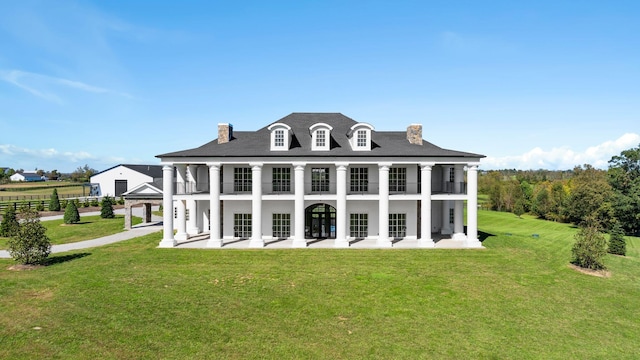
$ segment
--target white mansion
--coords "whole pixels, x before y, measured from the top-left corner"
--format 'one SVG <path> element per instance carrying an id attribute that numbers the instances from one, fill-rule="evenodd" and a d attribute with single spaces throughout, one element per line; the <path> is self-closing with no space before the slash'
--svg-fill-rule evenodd
<path id="1" fill-rule="evenodd" d="M 368 241 L 378 247 L 393 247 L 409 241 L 417 247 L 435 247 L 434 239 L 446 239 L 459 242 L 460 247 L 482 247 L 478 239 L 477 220 L 477 169 L 482 155 L 440 148 L 422 139 L 422 125 L 411 124 L 406 131 L 376 131 L 372 125 L 356 121 L 339 113 L 293 113 L 254 132 L 234 131 L 230 124 L 218 124 L 218 138 L 197 148 L 158 155 L 163 165 L 163 182 L 164 234 L 159 247 L 173 247 L 183 241 L 208 235 L 207 247 L 222 247 L 232 243 L 244 242 L 247 247 L 260 247 L 285 240 L 293 247 L 305 247 L 321 239 L 337 247 L 348 247 L 362 241 Z M 465 200 L 467 209 L 465 234 L 464 219 Z"/>

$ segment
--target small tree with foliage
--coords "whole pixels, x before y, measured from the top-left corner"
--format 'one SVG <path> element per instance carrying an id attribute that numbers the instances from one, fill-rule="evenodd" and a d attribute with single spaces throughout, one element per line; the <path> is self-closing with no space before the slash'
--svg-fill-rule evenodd
<path id="1" fill-rule="evenodd" d="M 49 206 L 49 211 L 60 211 L 61 207 L 57 189 L 53 189 L 53 192 L 50 199 Z"/>
<path id="2" fill-rule="evenodd" d="M 7 206 L 3 215 L 2 223 L 1 221 L 0 226 L 0 236 L 5 237 L 10 237 L 16 232 L 19 225 L 14 207 L 12 206 Z"/>
<path id="3" fill-rule="evenodd" d="M 581 226 L 579 231 L 575 236 L 575 242 L 572 249 L 573 260 L 572 261 L 573 264 L 586 269 L 599 270 L 605 268 L 603 261 L 607 249 L 605 236 L 599 231 L 598 220 L 593 216 L 589 216 Z"/>
<path id="4" fill-rule="evenodd" d="M 46 235 L 46 228 L 40 222 L 40 216 L 37 211 L 23 206 L 20 213 L 21 221 L 16 232 L 10 238 L 8 242 L 9 252 L 14 260 L 23 264 L 42 264 L 51 252 L 51 244 L 49 239 Z"/>
<path id="5" fill-rule="evenodd" d="M 520 218 L 525 212 L 524 204 L 524 200 L 520 199 L 518 199 L 515 204 L 514 206 L 513 213 Z"/>
<path id="6" fill-rule="evenodd" d="M 113 218 L 115 217 L 114 213 L 113 206 L 114 199 L 113 199 L 108 196 L 106 196 L 102 199 L 101 204 L 101 218 Z"/>
<path id="7" fill-rule="evenodd" d="M 626 241 L 624 237 L 624 232 L 622 227 L 620 223 L 616 222 L 610 232 L 610 236 L 608 248 L 608 252 L 612 254 L 626 256 Z"/>
<path id="8" fill-rule="evenodd" d="M 80 217 L 75 201 L 69 201 L 65 209 L 64 218 L 64 223 L 67 224 L 74 224 L 79 222 L 80 221 Z"/>

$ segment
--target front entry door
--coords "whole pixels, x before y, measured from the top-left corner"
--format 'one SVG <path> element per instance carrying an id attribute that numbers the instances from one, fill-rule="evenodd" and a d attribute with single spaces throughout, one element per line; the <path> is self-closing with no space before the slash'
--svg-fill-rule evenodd
<path id="1" fill-rule="evenodd" d="M 327 204 L 314 204 L 306 209 L 305 229 L 306 237 L 311 238 L 335 238 L 336 215 L 335 208 Z"/>

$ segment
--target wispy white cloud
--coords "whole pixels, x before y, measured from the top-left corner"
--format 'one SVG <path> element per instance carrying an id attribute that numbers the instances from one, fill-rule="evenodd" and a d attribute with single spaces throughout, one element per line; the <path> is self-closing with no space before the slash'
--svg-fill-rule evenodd
<path id="1" fill-rule="evenodd" d="M 11 70 L 0 70 L 0 79 L 12 84 L 32 94 L 45 100 L 58 103 L 62 103 L 62 99 L 55 91 L 57 86 L 59 90 L 64 90 L 60 88 L 70 88 L 80 90 L 85 92 L 103 94 L 111 94 L 131 98 L 131 95 L 92 85 L 81 82 L 58 77 L 18 70 L 13 69 Z"/>
<path id="2" fill-rule="evenodd" d="M 606 168 L 611 157 L 618 154 L 622 151 L 630 148 L 637 147 L 640 143 L 640 135 L 635 133 L 626 133 L 617 139 L 604 142 L 598 145 L 592 146 L 580 152 L 567 147 L 560 147 L 547 150 L 537 147 L 521 155 L 498 157 L 493 157 L 489 156 L 481 161 L 483 169 L 512 169 L 512 168 L 524 170 L 531 169 L 549 169 L 556 170 L 571 169 L 578 165 L 589 164 L 597 168 Z"/>
<path id="3" fill-rule="evenodd" d="M 34 149 L 24 148 L 9 144 L 0 144 L 0 159 L 5 158 L 9 156 L 20 159 L 29 159 L 35 161 L 46 161 L 54 159 L 61 159 L 70 162 L 75 162 L 96 159 L 96 157 L 89 153 L 84 151 L 74 152 L 67 151 L 61 152 L 54 148 L 38 149 Z M 6 159 L 6 161 L 11 159 Z"/>

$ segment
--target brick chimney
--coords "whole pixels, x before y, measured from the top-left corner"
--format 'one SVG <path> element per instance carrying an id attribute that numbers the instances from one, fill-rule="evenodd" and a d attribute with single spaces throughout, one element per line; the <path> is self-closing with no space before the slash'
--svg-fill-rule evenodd
<path id="1" fill-rule="evenodd" d="M 232 139 L 233 135 L 233 125 L 228 123 L 219 123 L 218 126 L 218 144 L 222 144 L 227 143 Z"/>
<path id="2" fill-rule="evenodd" d="M 410 144 L 422 145 L 422 125 L 420 124 L 410 124 L 407 128 L 407 140 L 408 140 Z"/>

